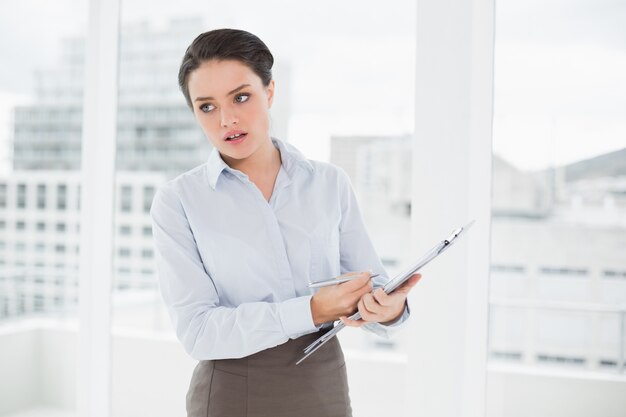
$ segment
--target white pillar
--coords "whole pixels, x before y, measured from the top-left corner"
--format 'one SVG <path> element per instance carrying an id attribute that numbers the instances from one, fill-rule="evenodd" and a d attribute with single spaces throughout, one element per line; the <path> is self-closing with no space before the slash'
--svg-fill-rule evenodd
<path id="1" fill-rule="evenodd" d="M 473 218 L 476 222 L 467 235 L 448 251 L 425 268 L 422 280 L 411 294 L 412 318 L 409 323 L 409 360 L 407 386 L 407 416 L 476 417 L 485 415 L 488 291 L 491 192 L 494 17 L 494 0 L 417 0 L 417 13 L 415 137 L 413 163 L 412 233 L 414 253 L 418 255 Z"/>
<path id="2" fill-rule="evenodd" d="M 112 255 L 116 126 L 119 10 L 119 0 L 90 0 L 89 19 L 84 76 L 83 126 L 82 135 L 80 241 L 79 301 L 80 327 L 79 335 L 77 381 L 77 417 L 110 417 L 111 379 L 111 343 L 110 332 Z"/>

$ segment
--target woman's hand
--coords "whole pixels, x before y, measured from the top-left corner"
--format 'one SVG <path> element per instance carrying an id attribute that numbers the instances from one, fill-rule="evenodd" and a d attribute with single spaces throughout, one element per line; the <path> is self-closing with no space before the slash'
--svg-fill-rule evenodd
<path id="1" fill-rule="evenodd" d="M 357 304 L 363 295 L 370 293 L 373 287 L 369 272 L 350 272 L 336 278 L 343 278 L 361 275 L 361 277 L 341 284 L 323 287 L 316 292 L 311 299 L 311 308 L 314 324 L 318 326 L 325 322 L 338 320 L 341 316 L 352 315 L 357 311 Z"/>
<path id="2" fill-rule="evenodd" d="M 356 320 L 350 320 L 345 316 L 339 317 L 346 326 L 359 327 L 368 322 L 379 322 L 384 325 L 396 320 L 403 314 L 405 307 L 405 301 L 409 292 L 417 283 L 421 278 L 421 274 L 414 274 L 403 284 L 390 294 L 386 294 L 382 288 L 377 289 L 371 293 L 367 293 L 362 296 L 357 305 L 362 319 Z"/>

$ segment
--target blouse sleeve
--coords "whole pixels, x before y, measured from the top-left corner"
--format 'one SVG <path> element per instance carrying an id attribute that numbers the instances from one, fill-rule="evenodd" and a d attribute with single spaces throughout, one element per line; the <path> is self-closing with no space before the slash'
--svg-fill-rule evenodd
<path id="1" fill-rule="evenodd" d="M 348 175 L 339 167 L 339 172 L 341 208 L 340 237 L 340 259 L 341 273 L 356 271 L 372 270 L 374 274 L 379 273 L 380 277 L 374 278 L 375 285 L 383 285 L 390 280 L 373 245 L 365 227 L 355 194 Z M 404 311 L 400 318 L 390 324 L 370 323 L 364 324 L 363 328 L 388 339 L 396 329 L 407 320 L 410 314 L 410 308 L 407 300 Z"/>
<path id="2" fill-rule="evenodd" d="M 243 303 L 235 308 L 221 306 L 218 294 L 211 278 L 205 269 L 186 215 L 176 191 L 165 184 L 156 194 L 150 211 L 155 248 L 156 262 L 160 291 L 176 333 L 186 352 L 196 360 L 240 358 L 283 343 L 292 338 L 316 331 L 310 308 L 311 295 L 298 297 L 280 302 L 255 302 Z"/>

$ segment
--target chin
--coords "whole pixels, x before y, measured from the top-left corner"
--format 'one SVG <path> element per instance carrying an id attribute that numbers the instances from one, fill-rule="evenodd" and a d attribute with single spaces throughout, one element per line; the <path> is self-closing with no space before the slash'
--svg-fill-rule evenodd
<path id="1" fill-rule="evenodd" d="M 243 147 L 235 149 L 227 145 L 219 148 L 220 153 L 231 159 L 238 160 L 244 160 L 251 156 L 258 148 Z"/>

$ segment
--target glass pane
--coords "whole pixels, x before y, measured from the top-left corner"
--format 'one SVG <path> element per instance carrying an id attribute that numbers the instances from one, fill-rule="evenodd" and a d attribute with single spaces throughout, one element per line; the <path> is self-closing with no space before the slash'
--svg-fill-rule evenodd
<path id="1" fill-rule="evenodd" d="M 117 157 L 117 191 L 114 262 L 114 289 L 113 416 L 118 417 L 136 415 L 135 409 L 154 416 L 181 415 L 185 409 L 185 396 L 196 361 L 188 356 L 175 336 L 157 285 L 149 210 L 153 195 L 164 182 L 205 162 L 212 148 L 186 104 L 177 84 L 178 68 L 185 49 L 198 34 L 211 29 L 225 27 L 243 28 L 257 35 L 268 45 L 275 58 L 273 73 L 276 83 L 276 93 L 271 112 L 271 135 L 295 145 L 306 157 L 340 165 L 350 174 L 371 237 L 390 275 L 406 266 L 406 251 L 409 247 L 411 139 L 413 120 L 415 6 L 410 0 L 381 5 L 373 1 L 319 2 L 314 5 L 276 1 L 215 2 L 209 7 L 202 1 L 152 2 L 149 8 L 139 0 L 123 1 L 120 64 Z M 394 363 L 393 378 L 404 378 L 402 363 L 406 360 L 401 334 L 389 341 L 357 329 L 346 329 L 340 336 L 347 358 L 353 408 L 359 416 L 381 415 L 380 404 L 371 397 L 372 386 L 385 376 L 385 364 Z M 136 394 L 131 397 L 124 394 L 130 390 Z"/>
<path id="2" fill-rule="evenodd" d="M 0 55 L 3 63 L 0 67 L 0 359 L 0 416 L 69 416 L 75 414 L 77 317 L 78 299 L 80 158 L 83 54 L 87 9 L 87 2 L 74 0 L 51 2 L 26 0 L 19 2 L 4 2 L 0 4 Z"/>
<path id="3" fill-rule="evenodd" d="M 549 416 L 618 415 L 623 409 L 623 381 L 614 377 L 626 374 L 624 327 L 626 298 L 626 181 L 626 85 L 623 81 L 626 68 L 626 4 L 609 1 L 529 3 L 499 0 L 496 9 L 495 88 L 493 181 L 492 256 L 490 291 L 488 414 L 495 416 Z"/>

